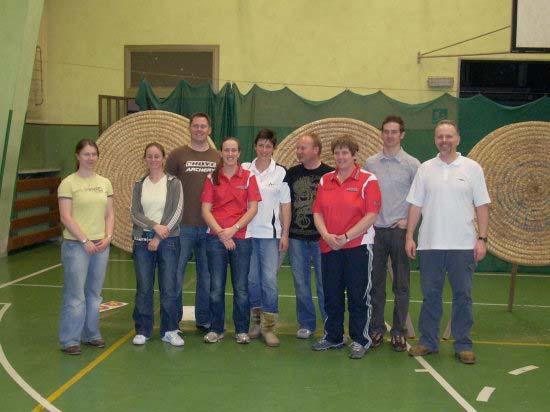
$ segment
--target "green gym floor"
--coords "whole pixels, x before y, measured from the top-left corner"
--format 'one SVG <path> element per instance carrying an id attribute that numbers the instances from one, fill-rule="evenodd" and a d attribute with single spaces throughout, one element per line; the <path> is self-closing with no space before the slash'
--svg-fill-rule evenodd
<path id="1" fill-rule="evenodd" d="M 160 341 L 158 333 L 143 347 L 132 346 L 133 329 L 132 314 L 135 283 L 131 255 L 113 248 L 103 293 L 104 301 L 128 302 L 126 306 L 101 313 L 101 329 L 108 346 L 102 350 L 84 346 L 82 356 L 67 356 L 58 349 L 57 330 L 62 282 L 59 244 L 51 243 L 13 254 L 0 260 L 0 411 L 58 410 L 69 411 L 151 411 L 174 410 L 201 411 L 461 411 L 547 411 L 550 398 L 550 276 L 530 274 L 517 277 L 516 304 L 512 313 L 506 311 L 509 278 L 506 274 L 476 274 L 474 282 L 475 324 L 472 333 L 478 358 L 477 365 L 461 365 L 453 358 L 452 341 L 442 341 L 440 353 L 421 358 L 413 358 L 404 353 L 394 353 L 387 342 L 357 362 L 347 359 L 347 349 L 317 353 L 310 349 L 311 341 L 296 340 L 295 301 L 290 269 L 283 267 L 280 272 L 280 348 L 268 348 L 260 341 L 238 346 L 233 339 L 230 290 L 227 299 L 226 338 L 219 344 L 204 344 L 192 321 L 183 323 L 185 346 L 178 349 Z M 417 272 L 411 278 L 411 315 L 416 327 L 421 298 Z M 185 284 L 185 305 L 194 305 L 194 265 L 189 266 Z M 443 327 L 447 324 L 450 311 L 449 292 L 446 287 Z M 386 314 L 389 320 L 393 304 L 388 304 Z"/>

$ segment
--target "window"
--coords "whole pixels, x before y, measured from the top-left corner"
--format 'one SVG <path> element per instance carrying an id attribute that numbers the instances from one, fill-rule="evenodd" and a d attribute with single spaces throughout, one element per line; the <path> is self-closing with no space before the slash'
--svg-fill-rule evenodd
<path id="1" fill-rule="evenodd" d="M 154 89 L 158 97 L 166 97 L 182 79 L 192 84 L 198 84 L 210 81 L 213 88 L 217 92 L 218 86 L 219 47 L 215 45 L 208 46 L 186 45 L 162 46 L 150 46 L 125 46 L 125 86 L 126 96 L 134 96 L 138 89 L 141 78 L 145 77 Z"/>
<path id="2" fill-rule="evenodd" d="M 515 61 L 461 60 L 460 65 L 460 97 L 471 97 L 477 94 L 481 94 L 501 104 L 513 106 L 525 104 L 538 99 L 550 93 L 550 61 Z"/>

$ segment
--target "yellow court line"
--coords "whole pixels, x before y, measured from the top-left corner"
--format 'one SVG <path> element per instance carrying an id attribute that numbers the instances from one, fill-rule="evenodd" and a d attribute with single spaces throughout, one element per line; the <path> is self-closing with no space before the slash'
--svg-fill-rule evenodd
<path id="1" fill-rule="evenodd" d="M 88 373 L 117 349 L 121 346 L 131 337 L 135 334 L 135 330 L 133 329 L 114 343 L 100 355 L 82 369 L 68 381 L 51 394 L 47 399 L 50 403 L 58 398 L 72 386 Z M 37 405 L 31 412 L 38 412 L 45 409 L 40 405 Z M 192 280 L 189 280 L 186 285 L 183 285 L 183 288 L 188 287 Z"/>
<path id="2" fill-rule="evenodd" d="M 107 349 L 100 355 L 82 369 L 75 375 L 64 384 L 60 387 L 47 398 L 48 402 L 53 402 L 58 398 L 73 385 L 77 382 L 87 374 L 100 363 L 121 346 L 131 337 L 136 333 L 132 328 L 128 333 L 118 340 Z M 44 408 L 40 405 L 38 405 L 31 411 L 36 412 L 44 410 Z"/>

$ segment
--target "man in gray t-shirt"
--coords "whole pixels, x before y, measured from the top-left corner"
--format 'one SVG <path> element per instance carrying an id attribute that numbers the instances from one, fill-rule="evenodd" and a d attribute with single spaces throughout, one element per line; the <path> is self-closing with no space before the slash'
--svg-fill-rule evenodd
<path id="1" fill-rule="evenodd" d="M 382 196 L 382 207 L 375 224 L 375 239 L 373 249 L 372 287 L 371 292 L 373 311 L 370 328 L 370 332 L 373 343 L 372 347 L 379 346 L 383 341 L 385 331 L 384 312 L 386 297 L 387 260 L 389 255 L 392 264 L 394 301 L 393 320 L 391 332 L 391 342 L 395 351 L 406 351 L 405 326 L 409 303 L 410 268 L 409 261 L 405 249 L 405 238 L 407 223 L 408 204 L 406 198 L 420 162 L 402 149 L 401 142 L 405 135 L 403 120 L 397 116 L 387 116 L 382 125 L 382 131 L 383 147 L 382 151 L 368 158 L 366 162 L 365 169 L 375 174 L 378 180 Z"/>

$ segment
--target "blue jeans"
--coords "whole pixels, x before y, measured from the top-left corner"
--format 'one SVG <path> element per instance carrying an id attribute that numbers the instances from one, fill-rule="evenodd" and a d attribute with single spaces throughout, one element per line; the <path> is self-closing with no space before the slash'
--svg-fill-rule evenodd
<path id="1" fill-rule="evenodd" d="M 452 295 L 451 332 L 455 340 L 454 347 L 456 352 L 472 349 L 472 342 L 470 334 L 473 323 L 472 300 L 471 292 L 473 273 L 475 269 L 473 250 L 418 250 L 421 287 L 424 297 L 419 320 L 419 328 L 421 335 L 419 343 L 427 347 L 431 350 L 437 350 L 439 345 L 439 331 L 442 314 L 442 294 L 446 272 L 448 274 Z"/>
<path id="2" fill-rule="evenodd" d="M 179 313 L 177 281 L 178 275 L 177 266 L 179 255 L 179 237 L 170 237 L 160 242 L 157 251 L 153 252 L 147 249 L 148 242 L 142 241 L 134 241 L 133 249 L 136 278 L 136 288 L 135 307 L 133 313 L 136 333 L 147 337 L 151 336 L 154 322 L 153 307 L 153 297 L 155 272 L 158 265 L 158 280 L 160 292 L 160 335 L 164 336 L 164 332 L 178 330 L 179 324 L 178 311 Z"/>
<path id="3" fill-rule="evenodd" d="M 234 296 L 233 297 L 233 318 L 235 326 L 235 333 L 247 333 L 249 328 L 250 314 L 249 312 L 250 308 L 248 298 L 248 277 L 252 247 L 251 239 L 233 239 L 236 245 L 235 250 L 230 251 L 226 249 L 216 236 L 209 235 L 207 241 L 208 264 L 211 277 L 210 306 L 211 312 L 210 318 L 211 322 L 210 330 L 219 334 L 224 332 L 225 306 L 225 290 L 227 275 L 227 265 L 229 264 L 231 268 L 231 277 Z"/>
<path id="4" fill-rule="evenodd" d="M 312 241 L 293 239 L 289 239 L 289 257 L 294 280 L 295 291 L 296 295 L 296 307 L 297 317 L 300 328 L 305 328 L 315 332 L 316 326 L 316 317 L 315 308 L 313 304 L 311 288 L 311 265 L 313 265 L 315 275 L 318 303 L 323 323 L 326 319 L 321 269 L 321 257 L 319 241 Z"/>
<path id="5" fill-rule="evenodd" d="M 109 246 L 104 251 L 89 255 L 86 251 L 84 245 L 78 241 L 64 240 L 62 244 L 61 255 L 64 272 L 63 300 L 60 318 L 59 335 L 60 343 L 63 348 L 101 338 L 99 327 L 99 306 L 102 300 L 101 294 L 109 255 Z"/>
<path id="6" fill-rule="evenodd" d="M 209 272 L 206 254 L 206 235 L 207 226 L 196 226 L 180 225 L 180 253 L 178 265 L 178 289 L 179 293 L 178 297 L 179 309 L 179 319 L 181 319 L 182 312 L 183 298 L 182 292 L 184 281 L 186 267 L 194 252 L 196 264 L 196 283 L 195 310 L 196 324 L 206 326 L 210 324 L 210 310 L 209 305 L 211 277 Z"/>
<path id="7" fill-rule="evenodd" d="M 252 238 L 252 253 L 248 278 L 248 288 L 250 308 L 261 308 L 263 312 L 274 313 L 278 313 L 278 298 L 277 275 L 279 264 L 279 239 L 269 238 Z"/>

